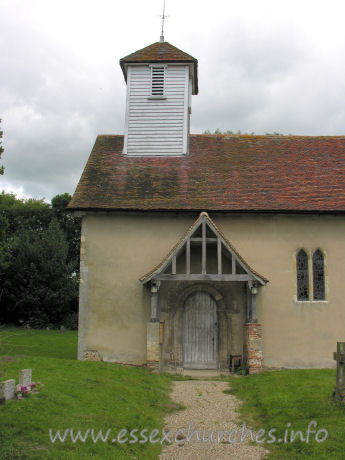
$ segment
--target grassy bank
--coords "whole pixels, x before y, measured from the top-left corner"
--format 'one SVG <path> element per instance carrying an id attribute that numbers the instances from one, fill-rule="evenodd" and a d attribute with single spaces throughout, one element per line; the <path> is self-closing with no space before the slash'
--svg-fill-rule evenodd
<path id="1" fill-rule="evenodd" d="M 140 431 L 146 428 L 149 432 L 156 428 L 161 429 L 163 425 L 163 416 L 168 412 L 177 408 L 171 401 L 168 394 L 172 378 L 165 375 L 154 375 L 145 369 L 98 362 L 81 362 L 76 360 L 77 333 L 69 331 L 64 334 L 54 331 L 46 331 L 0 328 L 0 364 L 1 380 L 13 378 L 18 382 L 19 369 L 31 368 L 33 373 L 33 381 L 41 381 L 45 387 L 37 394 L 33 394 L 21 401 L 13 400 L 0 407 L 0 459 L 84 459 L 88 458 L 101 459 L 124 459 L 128 458 L 149 459 L 155 458 L 160 449 L 160 444 L 144 443 L 113 443 L 112 439 L 124 428 L 129 432 L 136 428 Z M 108 442 L 93 443 L 90 434 L 85 443 L 79 441 L 74 444 L 68 435 L 64 443 L 57 441 L 52 443 L 49 436 L 49 427 L 54 435 L 58 429 L 63 434 L 67 428 L 72 428 L 75 435 L 79 429 L 84 434 L 88 428 L 93 428 L 96 435 L 100 429 L 105 434 L 111 428 Z"/>
<path id="2" fill-rule="evenodd" d="M 275 459 L 312 459 L 343 460 L 345 456 L 345 406 L 333 403 L 331 395 L 335 385 L 335 370 L 291 370 L 271 372 L 266 372 L 260 375 L 247 376 L 231 380 L 231 392 L 245 402 L 240 409 L 242 419 L 257 429 L 265 429 L 266 434 L 275 427 L 274 437 L 283 441 L 263 445 L 268 447 L 271 452 L 268 458 Z M 301 431 L 305 440 L 308 424 L 312 421 L 317 422 L 316 432 L 320 429 L 326 429 L 329 437 L 323 442 L 316 442 L 314 432 L 310 436 L 309 443 L 300 441 L 299 434 L 294 442 L 290 442 L 291 438 L 291 430 Z M 285 429 L 287 431 L 287 443 L 284 442 Z M 318 439 L 323 439 L 324 435 L 320 431 Z M 291 422 L 291 426 L 286 425 Z"/>

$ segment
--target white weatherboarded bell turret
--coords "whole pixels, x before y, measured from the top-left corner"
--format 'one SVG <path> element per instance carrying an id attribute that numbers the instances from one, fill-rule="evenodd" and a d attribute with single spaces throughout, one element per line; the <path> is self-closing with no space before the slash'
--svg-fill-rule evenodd
<path id="1" fill-rule="evenodd" d="M 163 41 L 155 43 L 121 59 L 120 63 L 127 85 L 127 96 L 125 125 L 124 154 L 136 156 L 175 156 L 187 154 L 188 150 L 189 119 L 191 111 L 191 95 L 198 94 L 197 60 L 191 56 L 168 43 Z"/>

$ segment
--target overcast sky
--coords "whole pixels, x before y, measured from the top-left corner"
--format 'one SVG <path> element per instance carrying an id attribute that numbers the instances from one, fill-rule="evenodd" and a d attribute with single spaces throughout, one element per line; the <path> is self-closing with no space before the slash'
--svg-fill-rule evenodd
<path id="1" fill-rule="evenodd" d="M 160 39 L 162 0 L 0 0 L 0 116 L 2 123 L 4 152 L 1 161 L 6 167 L 4 176 L 0 176 L 0 188 L 25 196 L 50 199 L 57 194 L 74 191 L 97 134 L 123 134 L 124 124 L 126 87 L 118 61 L 123 57 Z M 211 0 L 166 0 L 165 40 L 197 58 L 199 62 L 199 94 L 192 100 L 191 133 L 217 129 L 259 133 L 274 132 L 309 135 L 345 135 L 345 0 L 259 0 Z"/>

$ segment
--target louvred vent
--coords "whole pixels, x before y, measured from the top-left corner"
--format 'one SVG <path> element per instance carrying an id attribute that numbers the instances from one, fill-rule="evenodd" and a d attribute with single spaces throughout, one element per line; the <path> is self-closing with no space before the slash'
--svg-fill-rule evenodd
<path id="1" fill-rule="evenodd" d="M 164 84 L 165 68 L 162 66 L 152 67 L 152 95 L 155 96 L 160 96 L 164 94 Z"/>

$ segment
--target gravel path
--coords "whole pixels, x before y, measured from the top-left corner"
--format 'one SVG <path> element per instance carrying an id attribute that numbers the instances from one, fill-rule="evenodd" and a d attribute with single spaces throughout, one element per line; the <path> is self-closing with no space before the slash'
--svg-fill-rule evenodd
<path id="1" fill-rule="evenodd" d="M 165 422 L 165 431 L 173 430 L 170 439 L 172 443 L 164 447 L 159 460 L 178 459 L 219 460 L 223 459 L 242 460 L 262 459 L 268 451 L 259 445 L 248 445 L 249 434 L 244 442 L 229 443 L 229 433 L 221 435 L 221 442 L 217 442 L 217 433 L 226 430 L 230 432 L 234 429 L 238 429 L 238 434 L 234 431 L 230 439 L 241 438 L 242 424 L 236 412 L 240 402 L 236 397 L 222 392 L 230 387 L 227 382 L 199 380 L 174 381 L 171 396 L 173 400 L 185 406 L 186 410 L 179 411 L 166 417 Z M 199 431 L 200 443 L 196 439 L 196 434 L 187 442 L 189 422 L 193 423 L 189 429 L 190 434 L 195 430 Z M 213 441 L 202 442 L 203 431 L 206 440 L 214 430 Z M 179 429 L 185 432 L 176 434 Z M 174 439 L 177 434 L 178 443 Z"/>

